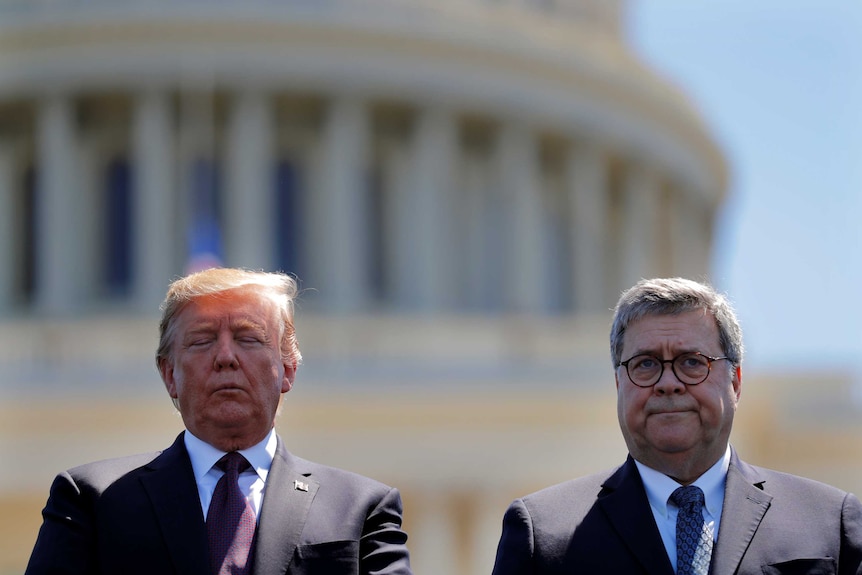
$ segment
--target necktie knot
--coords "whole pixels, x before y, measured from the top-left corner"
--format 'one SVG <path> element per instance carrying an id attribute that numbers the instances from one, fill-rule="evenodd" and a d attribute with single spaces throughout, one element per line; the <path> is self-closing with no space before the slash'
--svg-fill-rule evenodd
<path id="1" fill-rule="evenodd" d="M 250 468 L 250 464 L 244 456 L 238 452 L 234 451 L 227 454 L 217 461 L 216 466 L 227 474 L 238 474 Z"/>
<path id="2" fill-rule="evenodd" d="M 693 505 L 699 510 L 703 508 L 705 499 L 703 491 L 699 487 L 692 485 L 677 488 L 670 496 L 670 500 L 680 508 L 687 507 Z"/>

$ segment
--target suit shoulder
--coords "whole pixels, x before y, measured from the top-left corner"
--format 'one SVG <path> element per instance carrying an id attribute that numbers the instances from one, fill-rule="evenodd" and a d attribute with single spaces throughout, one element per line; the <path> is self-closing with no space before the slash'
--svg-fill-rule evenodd
<path id="1" fill-rule="evenodd" d="M 535 554 L 542 556 L 555 556 L 571 544 L 573 535 L 581 524 L 590 516 L 605 489 L 605 485 L 617 470 L 607 470 L 601 472 L 573 479 L 539 490 L 514 501 L 509 507 L 504 516 L 504 536 L 520 533 L 532 540 L 537 547 Z M 539 545 L 544 550 L 538 551 Z"/>
<path id="2" fill-rule="evenodd" d="M 581 509 L 585 512 L 590 507 L 600 495 L 607 480 L 618 470 L 610 469 L 553 485 L 527 495 L 519 500 L 532 515 L 551 515 L 562 506 L 573 512 Z"/>
<path id="3" fill-rule="evenodd" d="M 144 467 L 155 459 L 162 452 L 151 452 L 106 459 L 88 463 L 69 469 L 66 473 L 77 484 L 87 484 L 100 491 L 104 489 L 119 478 L 127 475 L 134 470 Z"/>
<path id="4" fill-rule="evenodd" d="M 813 479 L 767 468 L 749 465 L 750 468 L 754 469 L 762 480 L 762 489 L 768 493 L 778 493 L 791 494 L 802 502 L 808 498 L 816 498 L 821 501 L 825 498 L 841 501 L 847 496 L 848 492 L 829 484 Z"/>
<path id="5" fill-rule="evenodd" d="M 315 462 L 292 455 L 293 467 L 297 472 L 315 479 L 329 483 L 340 485 L 344 488 L 384 493 L 395 489 L 376 479 L 343 469 Z"/>

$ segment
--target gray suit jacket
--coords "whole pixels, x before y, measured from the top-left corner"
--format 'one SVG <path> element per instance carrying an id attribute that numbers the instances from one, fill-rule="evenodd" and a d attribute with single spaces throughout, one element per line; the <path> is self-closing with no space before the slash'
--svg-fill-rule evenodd
<path id="1" fill-rule="evenodd" d="M 205 525 L 190 460 L 180 433 L 173 445 L 159 454 L 138 455 L 88 464 L 61 474 L 55 479 L 43 516 L 44 520 L 26 571 L 26 575 L 55 574 L 154 574 L 209 575 Z M 254 551 L 253 575 L 411 574 L 405 534 L 401 527 L 402 506 L 398 491 L 368 478 L 291 456 L 279 438 L 261 510 Z"/>
<path id="2" fill-rule="evenodd" d="M 618 469 L 574 480 L 548 488 L 513 502 L 506 512 L 493 575 L 631 574 L 673 575 L 672 568 L 653 517 L 641 478 L 631 457 Z M 710 573 L 714 575 L 841 574 L 862 574 L 862 505 L 855 496 L 818 482 L 749 465 L 740 461 L 734 450 L 727 478 L 719 536 L 713 554 Z"/>

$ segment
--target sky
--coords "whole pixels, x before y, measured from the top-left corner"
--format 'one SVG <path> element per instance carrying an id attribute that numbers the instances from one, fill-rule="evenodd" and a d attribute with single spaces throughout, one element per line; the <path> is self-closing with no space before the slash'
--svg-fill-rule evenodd
<path id="1" fill-rule="evenodd" d="M 847 369 L 860 364 L 855 374 L 862 376 L 862 205 L 862 0 L 723 0 L 717 1 L 631 0 L 627 33 L 630 43 L 641 57 L 690 96 L 727 157 L 730 170 L 728 195 L 717 222 L 718 233 L 711 267 L 713 283 L 731 298 L 745 333 L 746 369 L 771 372 L 829 368 Z"/>

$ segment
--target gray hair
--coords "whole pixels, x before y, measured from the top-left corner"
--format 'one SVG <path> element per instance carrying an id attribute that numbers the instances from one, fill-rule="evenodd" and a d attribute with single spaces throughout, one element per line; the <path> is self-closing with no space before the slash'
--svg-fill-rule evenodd
<path id="1" fill-rule="evenodd" d="M 726 297 L 707 284 L 677 277 L 648 279 L 641 280 L 622 294 L 614 310 L 614 317 L 610 334 L 610 350 L 614 368 L 620 364 L 624 337 L 626 330 L 631 323 L 650 315 L 674 315 L 697 310 L 704 310 L 712 314 L 716 322 L 719 334 L 719 342 L 723 353 L 733 365 L 740 366 L 743 356 L 742 331 L 733 308 Z"/>
<path id="2" fill-rule="evenodd" d="M 281 318 L 279 329 L 279 339 L 282 357 L 300 363 L 301 357 L 294 326 L 294 303 L 298 293 L 297 281 L 287 274 L 261 271 L 253 271 L 237 268 L 214 268 L 188 275 L 171 283 L 165 299 L 160 307 L 162 314 L 159 343 L 156 355 L 157 365 L 163 360 L 170 360 L 175 331 L 175 319 L 184 306 L 197 298 L 243 287 L 253 287 L 259 289 L 262 296 L 271 298 L 278 306 Z"/>

